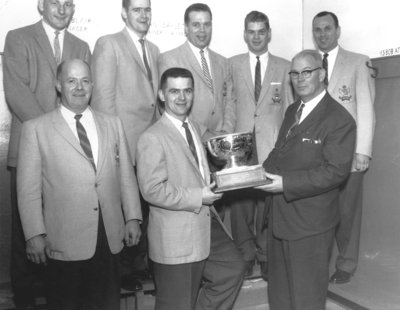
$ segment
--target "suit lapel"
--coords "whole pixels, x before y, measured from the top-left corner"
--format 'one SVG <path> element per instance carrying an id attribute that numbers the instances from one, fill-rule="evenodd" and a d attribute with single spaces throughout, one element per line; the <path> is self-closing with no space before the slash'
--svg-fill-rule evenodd
<path id="1" fill-rule="evenodd" d="M 313 124 L 318 121 L 319 121 L 321 115 L 322 115 L 326 108 L 326 103 L 328 96 L 327 98 L 328 93 L 325 94 L 325 95 L 316 106 L 310 113 L 299 125 L 294 128 L 288 139 L 292 138 L 303 132 Z"/>
<path id="2" fill-rule="evenodd" d="M 53 127 L 57 133 L 61 135 L 69 144 L 87 159 L 87 157 L 82 148 L 78 140 L 65 120 L 61 113 L 60 109 L 58 108 L 53 112 L 52 123 Z"/>
<path id="3" fill-rule="evenodd" d="M 145 76 L 147 77 L 147 73 L 140 55 L 131 37 L 126 29 L 123 29 L 121 33 L 122 37 L 123 37 L 121 41 L 123 45 L 124 44 L 125 44 L 126 48 L 134 61 L 136 62 Z"/>
<path id="4" fill-rule="evenodd" d="M 154 88 L 153 91 L 155 98 L 157 98 L 158 86 L 158 78 L 159 74 L 158 71 L 157 56 L 157 52 L 149 41 L 147 41 L 148 55 L 149 53 L 150 62 L 150 66 L 152 74 L 153 84 Z"/>
<path id="5" fill-rule="evenodd" d="M 50 64 L 54 77 L 56 76 L 56 70 L 57 66 L 52 48 L 51 44 L 43 27 L 42 22 L 43 21 L 39 21 L 35 26 L 36 35 L 36 39 L 39 45 L 43 51 L 49 64 Z"/>
<path id="6" fill-rule="evenodd" d="M 247 53 L 245 57 L 243 57 L 243 61 L 241 61 L 241 66 L 240 64 L 241 70 L 241 74 L 243 74 L 243 78 L 247 87 L 248 87 L 249 91 L 252 95 L 253 100 L 255 103 L 254 90 L 254 84 L 252 75 L 251 70 L 250 57 Z"/>
<path id="7" fill-rule="evenodd" d="M 263 79 L 261 91 L 259 99 L 257 104 L 263 101 L 263 97 L 265 97 L 269 89 L 270 85 L 272 81 L 272 77 L 274 73 L 275 67 L 275 60 L 274 60 L 272 55 L 270 54 L 269 54 L 267 66 L 266 71 L 264 75 L 264 79 Z"/>
<path id="8" fill-rule="evenodd" d="M 98 138 L 98 152 L 97 169 L 96 169 L 99 174 L 104 164 L 105 159 L 106 157 L 107 147 L 109 140 L 108 132 L 106 124 L 103 118 L 92 109 L 91 109 L 96 126 Z"/>
<path id="9" fill-rule="evenodd" d="M 199 167 L 186 141 L 178 130 L 165 114 L 163 114 L 162 119 L 163 124 L 165 125 L 167 130 L 166 133 L 170 134 L 170 139 L 175 142 L 179 144 L 184 154 L 188 159 L 193 166 L 195 170 L 199 177 L 203 180 L 203 178 L 199 169 Z"/>
<path id="10" fill-rule="evenodd" d="M 343 52 L 343 51 L 339 46 L 339 49 L 334 66 L 332 73 L 332 75 L 329 81 L 328 88 L 328 92 L 332 93 L 336 86 L 339 82 L 342 76 L 343 76 L 342 71 L 345 69 L 346 57 Z"/>

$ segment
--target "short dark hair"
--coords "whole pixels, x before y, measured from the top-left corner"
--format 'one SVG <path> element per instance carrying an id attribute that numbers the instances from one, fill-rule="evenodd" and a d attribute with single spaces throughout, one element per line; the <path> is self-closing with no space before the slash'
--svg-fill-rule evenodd
<path id="1" fill-rule="evenodd" d="M 269 20 L 266 14 L 263 13 L 258 11 L 252 11 L 246 15 L 244 22 L 244 29 L 247 30 L 247 27 L 249 23 L 256 22 L 260 22 L 264 23 L 267 29 L 269 30 L 270 28 Z"/>
<path id="2" fill-rule="evenodd" d="M 172 67 L 163 72 L 163 73 L 160 79 L 160 88 L 163 89 L 166 85 L 168 77 L 169 78 L 187 78 L 191 79 L 193 88 L 194 86 L 194 79 L 192 74 L 189 70 L 184 68 Z"/>
<path id="3" fill-rule="evenodd" d="M 335 28 L 337 28 L 339 27 L 339 23 L 338 18 L 333 12 L 326 11 L 322 11 L 315 15 L 312 22 L 314 24 L 315 19 L 318 18 L 326 16 L 331 16 L 333 18 L 334 22 Z"/>
<path id="4" fill-rule="evenodd" d="M 212 13 L 210 8 L 207 4 L 201 3 L 193 3 L 195 4 L 191 4 L 186 10 L 184 16 L 184 23 L 187 25 L 189 22 L 189 16 L 191 12 L 208 12 L 210 15 L 211 21 L 212 19 Z"/>
<path id="5" fill-rule="evenodd" d="M 122 7 L 126 10 L 128 9 L 131 2 L 131 0 L 122 0 Z"/>

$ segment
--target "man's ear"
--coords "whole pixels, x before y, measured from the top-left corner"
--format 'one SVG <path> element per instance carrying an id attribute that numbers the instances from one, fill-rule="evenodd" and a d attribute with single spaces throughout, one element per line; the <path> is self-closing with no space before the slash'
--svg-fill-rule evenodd
<path id="1" fill-rule="evenodd" d="M 161 101 L 164 102 L 165 102 L 165 97 L 162 89 L 159 89 L 158 91 L 158 95 Z"/>
<path id="2" fill-rule="evenodd" d="M 56 86 L 56 90 L 59 91 L 57 92 L 61 94 L 61 84 L 59 80 L 57 80 L 56 83 L 55 88 Z"/>

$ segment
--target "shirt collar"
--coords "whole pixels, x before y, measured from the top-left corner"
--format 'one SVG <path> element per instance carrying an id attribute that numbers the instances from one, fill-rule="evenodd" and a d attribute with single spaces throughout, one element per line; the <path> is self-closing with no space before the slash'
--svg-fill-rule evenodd
<path id="1" fill-rule="evenodd" d="M 199 54 L 200 51 L 203 50 L 205 54 L 208 54 L 208 46 L 204 47 L 206 48 L 201 49 L 195 46 L 189 41 L 187 41 L 193 52 L 193 53 L 198 54 Z"/>
<path id="2" fill-rule="evenodd" d="M 267 63 L 269 58 L 269 53 L 268 51 L 260 55 L 257 55 L 250 51 L 249 50 L 249 54 L 250 58 L 254 60 L 255 61 L 257 60 L 256 57 L 259 56 L 260 62 L 263 63 Z"/>
<path id="3" fill-rule="evenodd" d="M 60 30 L 56 29 L 55 29 L 48 24 L 42 19 L 42 24 L 44 29 L 46 33 L 49 38 L 54 38 L 55 34 L 55 31 L 59 31 L 59 36 L 63 36 L 65 32 L 65 29 Z"/>
<path id="4" fill-rule="evenodd" d="M 173 124 L 179 129 L 183 128 L 182 127 L 182 123 L 184 123 L 180 120 L 176 118 L 170 114 L 166 111 L 165 112 L 166 116 L 167 116 L 169 120 L 170 119 Z M 184 122 L 188 122 L 188 118 L 186 116 L 186 120 L 185 118 Z"/>

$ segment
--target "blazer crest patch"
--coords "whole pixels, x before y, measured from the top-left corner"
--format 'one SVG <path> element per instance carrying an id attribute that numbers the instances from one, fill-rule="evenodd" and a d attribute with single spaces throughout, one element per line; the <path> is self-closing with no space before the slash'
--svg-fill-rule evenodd
<path id="1" fill-rule="evenodd" d="M 351 97 L 351 92 L 350 87 L 344 85 L 340 88 L 339 89 L 339 94 L 340 94 L 339 98 L 342 102 L 349 101 L 351 100 L 352 96 Z"/>

